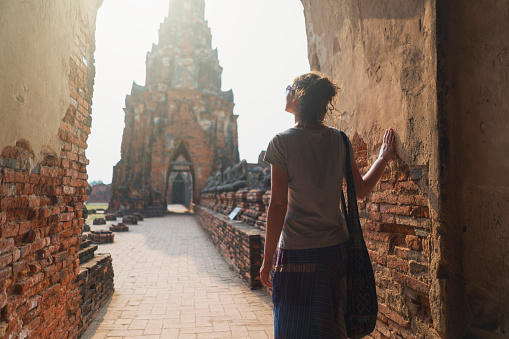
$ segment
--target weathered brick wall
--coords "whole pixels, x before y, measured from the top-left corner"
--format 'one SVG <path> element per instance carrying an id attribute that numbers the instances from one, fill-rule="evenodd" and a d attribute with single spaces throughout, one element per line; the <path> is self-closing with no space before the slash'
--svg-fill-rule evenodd
<path id="1" fill-rule="evenodd" d="M 92 187 L 92 193 L 88 195 L 87 202 L 88 204 L 95 203 L 108 203 L 110 199 L 110 196 L 111 184 L 105 185 L 107 184 L 97 184 L 93 186 Z"/>
<path id="2" fill-rule="evenodd" d="M 259 279 L 259 269 L 264 257 L 263 251 L 265 240 L 265 234 L 268 208 L 270 200 L 270 190 L 254 189 L 243 189 L 231 192 L 213 193 L 202 194 L 200 198 L 201 205 L 216 212 L 224 218 L 236 207 L 240 207 L 241 211 L 237 215 L 236 220 L 242 220 L 245 225 L 250 227 L 252 231 L 256 230 L 260 235 L 260 255 L 258 267 L 252 268 L 253 274 L 257 274 L 257 287 L 261 287 L 271 294 L 271 289 L 261 286 Z M 212 232 L 218 232 L 212 222 L 210 218 L 201 218 L 202 227 L 210 229 L 209 234 Z M 275 253 L 273 262 L 275 267 L 277 253 Z"/>
<path id="3" fill-rule="evenodd" d="M 378 321 L 372 338 L 390 338 L 395 333 L 406 338 L 421 338 L 429 335 L 429 328 L 432 324 L 429 296 L 430 290 L 429 286 L 430 238 L 431 223 L 427 195 L 428 187 L 427 168 L 419 166 L 411 168 L 397 158 L 390 162 L 381 179 L 371 194 L 358 202 L 359 211 L 365 240 L 374 268 L 376 280 L 379 305 Z M 352 142 L 358 167 L 363 175 L 369 170 L 370 166 L 367 156 L 366 144 L 359 138 L 353 138 Z"/>
<path id="4" fill-rule="evenodd" d="M 270 191 L 258 189 L 241 189 L 233 192 L 209 193 L 202 194 L 200 198 L 200 205 L 195 210 L 201 224 L 207 231 L 222 254 L 233 266 L 237 272 L 242 272 L 235 265 L 245 267 L 245 271 L 250 271 L 250 283 L 245 273 L 240 273 L 252 288 L 262 287 L 259 278 L 259 270 L 263 257 L 263 253 L 267 212 L 270 199 Z M 250 262 L 246 263 L 247 254 L 239 255 L 232 255 L 232 253 L 246 251 L 240 247 L 241 238 L 245 238 L 249 234 L 254 234 L 255 238 L 249 239 L 252 241 L 250 250 L 254 255 Z M 241 208 L 234 221 L 228 220 L 228 215 L 236 206 Z M 231 231 L 237 225 L 239 230 Z M 268 293 L 272 291 L 264 287 Z"/>
<path id="5" fill-rule="evenodd" d="M 113 285 L 113 274 L 112 259 L 109 254 L 97 254 L 87 262 L 80 265 L 80 271 L 77 277 L 77 283 L 79 288 L 79 292 L 82 300 L 80 309 L 81 313 L 80 318 L 80 322 L 78 325 L 78 337 L 85 331 L 96 316 L 101 307 L 104 306 L 114 292 Z"/>
<path id="6" fill-rule="evenodd" d="M 91 110 L 94 74 L 94 50 L 95 16 L 101 1 L 79 2 L 69 5 L 62 2 L 47 5 L 40 3 L 13 3 L 9 5 L 23 11 L 32 6 L 40 6 L 37 15 L 56 16 L 54 20 L 59 21 L 58 15 L 62 15 L 61 27 L 56 27 L 54 31 L 44 31 L 52 40 L 57 49 L 68 42 L 57 39 L 60 31 L 68 29 L 73 32 L 71 52 L 69 56 L 67 111 L 48 113 L 62 116 L 57 134 L 52 136 L 58 149 L 45 146 L 40 149 L 33 149 L 29 139 L 19 138 L 16 143 L 3 148 L 0 155 L 0 338 L 77 338 L 82 320 L 82 297 L 76 281 L 80 269 L 78 253 L 84 221 L 82 214 L 83 203 L 87 198 L 85 190 L 87 183 L 85 148 L 91 125 Z M 60 92 L 62 88 L 51 88 L 51 82 L 42 84 L 40 88 L 31 88 L 26 100 L 58 100 L 52 95 Z M 46 126 L 42 120 L 40 125 L 31 126 L 32 130 L 15 131 L 21 136 L 50 131 L 56 126 Z M 27 28 L 36 24 L 31 16 L 27 16 Z M 21 79 L 27 77 L 23 69 L 17 69 Z M 32 48 L 32 44 L 14 48 Z M 34 52 L 29 49 L 20 54 L 30 54 Z M 34 27 L 45 30 L 54 28 Z M 52 49 L 51 44 L 43 48 Z M 20 65 L 13 64 L 8 67 L 16 67 Z M 39 112 L 28 112 L 33 115 Z M 8 128 L 8 124 L 0 127 Z"/>
<path id="7" fill-rule="evenodd" d="M 241 221 L 233 220 L 229 220 L 225 215 L 214 211 L 202 206 L 196 206 L 195 213 L 200 223 L 208 233 L 216 247 L 226 260 L 248 285 L 251 288 L 257 288 L 261 286 L 259 275 L 259 271 L 261 263 L 261 242 L 262 232 L 259 230 Z"/>
<path id="8" fill-rule="evenodd" d="M 236 207 L 242 208 L 235 219 L 240 220 L 261 230 L 265 231 L 266 216 L 266 212 L 268 209 L 268 205 L 270 198 L 270 191 L 259 189 L 241 189 L 237 191 L 214 193 L 205 193 L 200 195 L 200 205 L 204 206 L 217 212 L 227 215 Z"/>
<path id="9" fill-rule="evenodd" d="M 477 2 L 416 0 L 394 3 L 363 0 L 336 2 L 332 0 L 302 0 L 306 22 L 310 66 L 331 76 L 341 85 L 336 112 L 327 118 L 328 123 L 364 140 L 368 159 L 374 161 L 384 128 L 391 127 L 395 129 L 398 158 L 388 175 L 394 175 L 394 182 L 385 180 L 367 200 L 364 215 L 373 257 L 383 270 L 378 272 L 382 293 L 394 318 L 402 317 L 397 326 L 392 326 L 390 319 L 381 318 L 379 336 L 409 336 L 408 329 L 416 336 L 443 337 L 507 337 L 509 293 L 506 287 L 509 275 L 507 227 L 502 224 L 509 212 L 509 192 L 507 186 L 508 158 L 500 154 L 508 148 L 507 119 L 508 65 L 507 50 L 509 26 L 506 1 Z M 387 250 L 375 246 L 388 241 Z M 380 253 L 387 253 L 386 257 L 376 257 Z"/>

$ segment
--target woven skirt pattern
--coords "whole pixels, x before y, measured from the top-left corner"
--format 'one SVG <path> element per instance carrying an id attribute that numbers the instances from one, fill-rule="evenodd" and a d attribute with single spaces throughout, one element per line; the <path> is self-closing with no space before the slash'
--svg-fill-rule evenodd
<path id="1" fill-rule="evenodd" d="M 329 339 L 346 338 L 346 328 L 344 316 L 346 312 L 346 263 L 347 249 L 346 244 L 338 244 L 338 245 L 322 248 L 298 250 L 279 249 L 276 266 L 273 279 L 274 335 L 276 339 L 290 339 L 325 338 Z"/>

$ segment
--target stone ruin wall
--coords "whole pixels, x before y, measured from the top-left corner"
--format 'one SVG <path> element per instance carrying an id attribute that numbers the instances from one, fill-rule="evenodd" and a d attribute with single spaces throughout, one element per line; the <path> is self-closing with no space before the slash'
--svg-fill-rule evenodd
<path id="1" fill-rule="evenodd" d="M 509 302 L 507 290 L 508 254 L 506 217 L 509 212 L 507 120 L 508 62 L 507 52 L 509 23 L 506 1 L 493 1 L 480 3 L 452 1 L 439 5 L 435 1 L 421 0 L 395 4 L 362 0 L 342 2 L 302 0 L 307 27 L 309 60 L 312 68 L 331 75 L 341 87 L 336 113 L 328 118 L 328 123 L 346 131 L 353 141 L 359 167 L 365 172 L 376 158 L 384 128 L 393 127 L 396 133 L 398 153 L 372 194 L 359 203 L 366 240 L 374 264 L 380 304 L 379 320 L 373 338 L 402 336 L 406 338 L 443 336 L 453 338 L 469 335 L 473 338 L 506 337 Z"/>
<path id="2" fill-rule="evenodd" d="M 2 104 L 0 130 L 0 338 L 76 338 L 85 328 L 100 305 L 84 294 L 92 291 L 98 270 L 91 264 L 85 268 L 80 267 L 79 257 L 83 220 L 82 209 L 86 196 L 87 178 L 86 167 L 89 162 L 85 156 L 86 142 L 90 131 L 94 68 L 94 51 L 95 17 L 102 0 L 86 1 L 44 1 L 4 2 L 0 3 L 0 49 L 2 53 L 0 64 L 0 100 Z M 97 293 L 104 301 L 112 292 L 112 278 L 104 291 L 97 286 Z M 111 257 L 103 256 L 98 264 L 104 272 L 111 269 Z"/>
<path id="3" fill-rule="evenodd" d="M 175 0 L 170 3 L 169 15 L 159 28 L 159 41 L 146 56 L 146 86 L 133 85 L 131 94 L 126 97 L 125 119 L 120 162 L 114 167 L 110 207 L 115 210 L 137 210 L 147 215 L 164 213 L 171 197 L 173 179 L 169 172 L 174 161 L 191 163 L 192 201 L 196 202 L 210 175 L 239 161 L 237 134 L 237 115 L 233 114 L 233 92 L 221 90 L 221 69 L 216 51 L 211 48 L 211 32 L 204 18 L 204 0 L 185 1 Z"/>
<path id="4" fill-rule="evenodd" d="M 509 338 L 509 175 L 509 102 L 507 98 L 509 91 L 509 4 L 505 1 L 467 1 L 437 2 L 438 88 L 440 126 L 442 143 L 440 148 L 443 171 L 443 217 L 453 237 L 460 240 L 462 245 L 455 259 L 461 266 L 457 295 L 456 317 L 451 324 L 459 334 L 458 323 L 470 325 L 470 335 L 482 338 Z M 446 270 L 442 274 L 451 274 Z"/>
<path id="5" fill-rule="evenodd" d="M 184 145 L 194 166 L 195 172 L 194 198 L 199 197 L 199 191 L 205 187 L 206 181 L 216 168 L 221 168 L 225 164 L 232 164 L 238 159 L 237 130 L 237 116 L 232 114 L 234 104 L 223 98 L 206 95 L 197 90 L 177 90 L 161 93 L 164 98 L 162 103 L 154 102 L 154 94 L 150 93 L 127 97 L 128 106 L 126 110 L 126 124 L 123 135 L 122 158 L 115 167 L 112 185 L 111 200 L 113 209 L 117 210 L 121 208 L 139 210 L 145 210 L 151 207 L 159 208 L 164 207 L 164 203 L 171 190 L 171 184 L 167 180 L 170 161 L 180 160 L 187 161 L 184 157 L 180 158 L 179 145 Z M 203 120 L 205 128 L 196 120 L 196 116 Z M 150 106 L 158 107 L 150 110 Z M 218 157 L 219 152 L 225 153 Z"/>
<path id="6" fill-rule="evenodd" d="M 100 204 L 108 203 L 110 199 L 110 196 L 111 184 L 97 184 L 93 186 L 91 186 L 91 193 L 88 194 L 87 200 L 87 204 L 91 205 L 89 204 L 102 203 Z"/>

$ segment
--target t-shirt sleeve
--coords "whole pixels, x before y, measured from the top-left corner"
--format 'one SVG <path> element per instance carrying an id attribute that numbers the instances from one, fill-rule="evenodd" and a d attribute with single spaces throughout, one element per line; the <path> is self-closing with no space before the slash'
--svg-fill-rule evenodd
<path id="1" fill-rule="evenodd" d="M 264 161 L 281 168 L 287 170 L 287 156 L 286 149 L 283 138 L 279 135 L 276 135 L 269 143 L 264 157 Z"/>

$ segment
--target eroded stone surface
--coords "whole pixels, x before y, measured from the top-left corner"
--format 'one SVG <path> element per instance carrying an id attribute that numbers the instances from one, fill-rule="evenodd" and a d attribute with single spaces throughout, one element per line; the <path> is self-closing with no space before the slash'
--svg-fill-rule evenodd
<path id="1" fill-rule="evenodd" d="M 2 103 L 0 117 L 0 338 L 77 338 L 81 328 L 93 317 L 99 300 L 107 298 L 113 287 L 100 273 L 112 274 L 111 269 L 106 273 L 105 267 L 111 268 L 111 257 L 103 256 L 105 266 L 97 260 L 88 263 L 89 274 L 81 274 L 80 260 L 92 259 L 94 250 L 80 254 L 81 233 L 84 222 L 82 205 L 87 198 L 86 192 L 87 182 L 85 151 L 91 124 L 91 109 L 95 69 L 93 60 L 96 12 L 102 0 L 67 2 L 63 1 L 43 2 L 36 1 L 4 2 L 0 3 L 0 47 L 2 54 L 0 61 L 0 99 Z M 88 288 L 101 281 L 102 289 L 94 296 Z"/>

